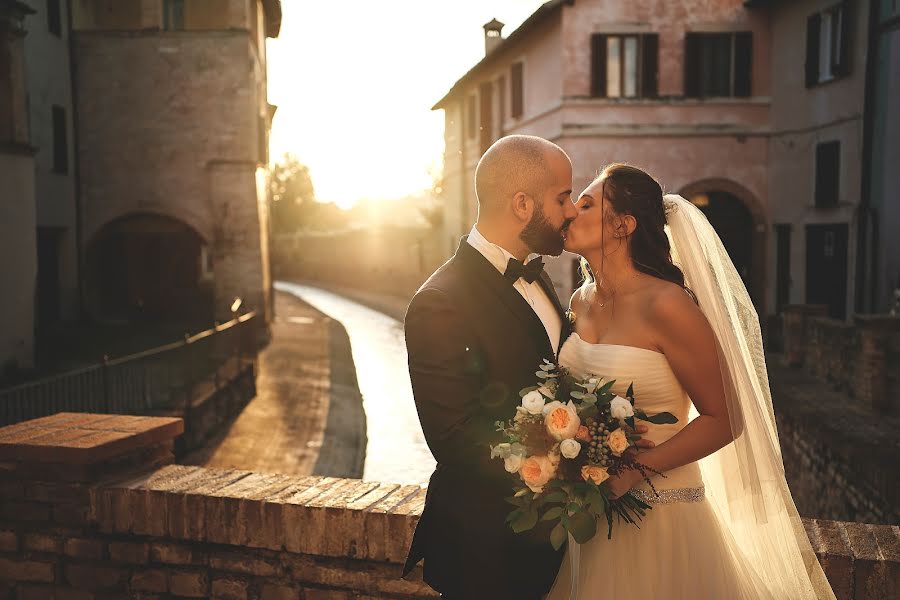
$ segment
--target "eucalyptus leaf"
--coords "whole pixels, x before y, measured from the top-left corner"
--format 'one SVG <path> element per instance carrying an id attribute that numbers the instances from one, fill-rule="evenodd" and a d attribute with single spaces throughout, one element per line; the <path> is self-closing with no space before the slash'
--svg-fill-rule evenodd
<path id="1" fill-rule="evenodd" d="M 539 390 L 539 386 L 531 386 L 533 387 L 529 387 L 522 389 L 519 393 L 520 397 L 523 397 L 529 393 L 533 391 Z"/>
<path id="2" fill-rule="evenodd" d="M 552 529 L 550 536 L 550 542 L 555 550 L 559 550 L 565 542 L 567 538 L 567 533 L 562 523 L 560 522 Z"/>
<path id="3" fill-rule="evenodd" d="M 576 391 L 572 391 L 573 392 L 570 392 L 571 397 L 572 397 L 579 400 L 583 399 L 586 395 L 585 393 Z"/>
<path id="4" fill-rule="evenodd" d="M 538 378 L 545 379 L 549 376 L 548 375 L 546 372 L 542 371 L 539 371 L 535 373 L 535 374 Z"/>
<path id="5" fill-rule="evenodd" d="M 514 497 L 519 498 L 531 492 L 528 488 L 521 488 L 523 489 L 519 489 L 515 494 Z"/>

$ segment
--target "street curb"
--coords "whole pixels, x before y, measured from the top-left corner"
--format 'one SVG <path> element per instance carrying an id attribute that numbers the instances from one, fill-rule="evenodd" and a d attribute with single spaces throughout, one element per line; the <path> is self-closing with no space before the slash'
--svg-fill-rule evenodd
<path id="1" fill-rule="evenodd" d="M 361 478 L 363 474 L 367 443 L 366 417 L 358 385 L 349 337 L 343 325 L 338 321 L 323 315 L 329 327 L 330 398 L 323 442 L 314 468 L 313 475 L 347 478 Z"/>

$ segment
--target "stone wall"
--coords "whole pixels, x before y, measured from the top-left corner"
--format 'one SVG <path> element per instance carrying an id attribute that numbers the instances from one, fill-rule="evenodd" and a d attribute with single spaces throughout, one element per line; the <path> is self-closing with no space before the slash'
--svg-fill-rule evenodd
<path id="1" fill-rule="evenodd" d="M 320 234 L 315 233 L 277 236 L 272 249 L 273 270 L 277 279 L 295 279 L 315 281 L 409 298 L 445 259 L 446 253 L 439 234 L 434 230 L 426 228 L 398 227 L 386 227 L 366 230 L 362 229 L 338 233 Z"/>
<path id="2" fill-rule="evenodd" d="M 401 564 L 424 503 L 425 490 L 419 487 L 321 477 L 298 477 L 170 465 L 172 440 L 180 431 L 179 420 L 64 414 L 0 429 L 0 456 L 4 475 L 0 483 L 0 593 L 12 598 L 123 598 L 203 597 L 241 599 L 354 600 L 436 598 L 422 581 L 420 568 L 407 580 L 399 579 Z M 864 600 L 896 597 L 900 575 L 900 533 L 896 527 L 804 520 L 808 534 L 839 600 Z M 73 463 L 63 470 L 60 461 Z"/>
<path id="3" fill-rule="evenodd" d="M 857 315 L 851 324 L 825 317 L 826 307 L 819 305 L 791 305 L 784 309 L 784 359 L 789 366 L 798 367 L 854 398 L 860 404 L 876 414 L 897 414 L 900 404 L 897 393 L 900 376 L 900 318 L 886 315 Z"/>

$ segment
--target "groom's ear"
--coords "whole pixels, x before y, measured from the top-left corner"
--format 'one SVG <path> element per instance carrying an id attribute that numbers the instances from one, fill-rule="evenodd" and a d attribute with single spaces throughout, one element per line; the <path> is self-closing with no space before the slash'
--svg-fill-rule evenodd
<path id="1" fill-rule="evenodd" d="M 518 219 L 526 223 L 530 221 L 534 210 L 534 198 L 523 192 L 517 192 L 513 197 L 511 207 L 513 212 Z"/>

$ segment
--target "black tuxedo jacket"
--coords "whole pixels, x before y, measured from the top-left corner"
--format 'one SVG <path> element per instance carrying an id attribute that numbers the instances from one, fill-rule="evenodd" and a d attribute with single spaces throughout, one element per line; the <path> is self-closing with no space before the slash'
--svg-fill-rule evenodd
<path id="1" fill-rule="evenodd" d="M 543 323 L 528 303 L 499 271 L 463 238 L 456 255 L 429 278 L 412 299 L 404 321 L 410 374 L 417 410 L 429 448 L 438 462 L 430 481 L 424 510 L 417 527 L 404 570 L 405 575 L 424 558 L 424 579 L 429 585 L 449 598 L 482 599 L 538 599 L 551 588 L 563 556 L 549 545 L 549 531 L 537 530 L 529 534 L 514 534 L 504 519 L 513 508 L 505 499 L 512 495 L 512 480 L 500 459 L 490 459 L 490 445 L 502 442 L 494 421 L 511 419 L 520 403 L 519 390 L 537 383 L 535 372 L 542 359 L 556 359 Z M 558 310 L 563 325 L 559 348 L 572 331 L 548 276 L 543 272 L 539 282 Z"/>

